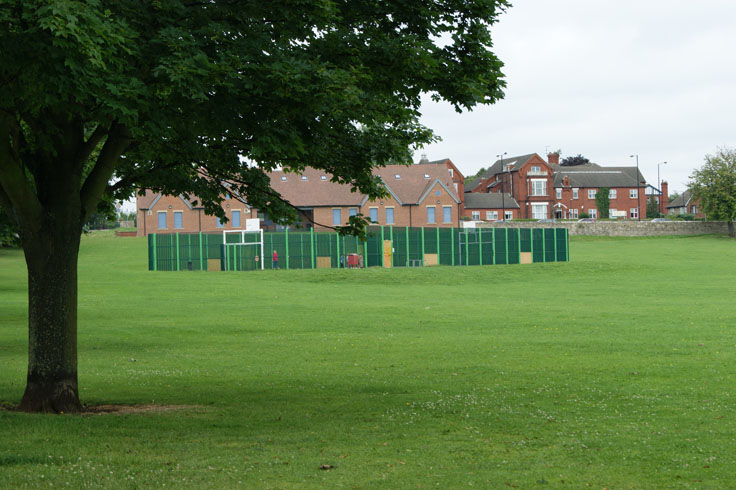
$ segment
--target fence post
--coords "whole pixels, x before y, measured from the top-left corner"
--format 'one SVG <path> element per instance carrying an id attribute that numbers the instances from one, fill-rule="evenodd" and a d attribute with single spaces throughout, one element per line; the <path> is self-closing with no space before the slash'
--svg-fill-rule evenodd
<path id="1" fill-rule="evenodd" d="M 156 234 L 152 234 L 152 241 L 153 263 L 153 271 L 157 271 L 158 270 L 157 263 L 157 247 L 156 243 L 157 239 L 157 235 Z"/>
<path id="2" fill-rule="evenodd" d="M 466 266 L 469 266 L 469 233 L 466 231 L 465 235 L 466 237 L 465 251 L 466 253 Z"/>
<path id="3" fill-rule="evenodd" d="M 316 258 L 314 247 L 314 229 L 313 225 L 310 229 L 310 249 L 311 247 L 310 254 L 311 268 L 314 269 L 315 267 L 315 256 Z"/>
<path id="4" fill-rule="evenodd" d="M 176 270 L 179 271 L 180 269 L 180 264 L 179 243 L 179 234 L 178 231 L 175 235 L 176 255 Z"/>
<path id="5" fill-rule="evenodd" d="M 454 266 L 455 264 L 455 258 L 454 251 L 455 253 L 454 240 L 454 235 L 455 237 L 454 231 L 454 227 L 451 227 L 451 258 L 452 256 L 451 265 Z"/>
<path id="6" fill-rule="evenodd" d="M 532 229 L 534 228 L 530 229 L 530 242 L 531 258 L 531 262 L 534 263 L 534 229 Z"/>
<path id="7" fill-rule="evenodd" d="M 545 231 L 546 230 L 542 229 L 542 244 L 543 262 L 546 262 L 546 256 Z"/>
<path id="8" fill-rule="evenodd" d="M 555 229 L 557 228 L 553 229 L 553 237 L 554 255 L 554 261 L 557 262 L 557 229 Z"/>
<path id="9" fill-rule="evenodd" d="M 492 228 L 492 265 L 496 265 L 496 259 L 495 255 L 496 250 L 495 243 L 495 231 L 496 227 Z"/>
<path id="10" fill-rule="evenodd" d="M 202 239 L 202 232 L 199 232 L 198 236 L 199 248 L 200 267 L 200 271 L 204 270 L 203 267 L 203 258 Z"/>
<path id="11" fill-rule="evenodd" d="M 518 255 L 518 263 L 521 263 L 521 253 L 522 249 L 521 244 L 521 228 L 517 228 L 517 235 Z"/>
<path id="12" fill-rule="evenodd" d="M 385 239 L 384 232 L 384 227 L 385 226 L 381 225 L 381 238 L 380 247 L 381 267 L 385 267 L 385 262 L 384 243 Z"/>
<path id="13" fill-rule="evenodd" d="M 336 232 L 336 252 L 337 256 L 336 259 L 337 267 L 339 270 L 340 266 L 340 237 L 339 232 Z"/>
<path id="14" fill-rule="evenodd" d="M 406 252 L 407 256 L 406 261 L 406 266 L 408 267 L 410 263 L 410 257 L 409 236 L 409 227 L 405 227 L 406 241 Z"/>
<path id="15" fill-rule="evenodd" d="M 422 266 L 424 266 L 425 254 L 425 244 L 424 227 L 421 227 L 421 262 Z"/>
<path id="16" fill-rule="evenodd" d="M 363 263 L 364 267 L 368 267 L 368 257 L 367 240 L 367 236 L 366 239 L 363 243 Z"/>
<path id="17" fill-rule="evenodd" d="M 569 261 L 569 234 L 568 236 L 569 231 L 566 227 L 565 230 L 565 241 L 566 257 L 566 261 Z"/>
<path id="18" fill-rule="evenodd" d="M 483 250 L 482 243 L 483 245 L 482 238 L 483 240 L 482 234 L 483 228 L 479 228 L 478 230 L 479 236 L 479 265 L 483 266 L 483 255 L 482 257 Z"/>
<path id="19" fill-rule="evenodd" d="M 287 271 L 289 269 L 290 259 L 289 238 L 289 233 L 288 235 L 289 230 L 290 229 L 286 228 L 285 233 L 285 251 L 286 267 Z"/>
<path id="20" fill-rule="evenodd" d="M 509 242 L 508 233 L 508 229 L 506 226 L 505 231 L 505 245 L 506 257 L 505 264 L 508 265 L 509 263 Z"/>
<path id="21" fill-rule="evenodd" d="M 438 226 L 436 229 L 436 237 L 437 249 L 438 261 L 438 265 L 441 265 L 441 261 L 440 256 L 441 258 L 440 251 L 440 231 Z"/>

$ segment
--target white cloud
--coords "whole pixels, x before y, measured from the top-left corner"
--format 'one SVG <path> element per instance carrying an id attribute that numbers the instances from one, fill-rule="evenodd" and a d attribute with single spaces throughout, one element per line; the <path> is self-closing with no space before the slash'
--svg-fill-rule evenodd
<path id="1" fill-rule="evenodd" d="M 731 0 L 703 0 L 696 2 L 653 0 L 564 0 L 553 2 L 542 0 L 519 0 L 493 28 L 494 52 L 503 60 L 508 86 L 505 99 L 494 106 L 478 108 L 470 113 L 456 114 L 450 106 L 425 100 L 422 122 L 435 130 L 444 140 L 420 151 L 432 159 L 449 157 L 468 175 L 496 160 L 495 156 L 504 151 L 511 155 L 562 149 L 564 156 L 580 153 L 603 165 L 633 165 L 630 154 L 639 153 L 640 167 L 648 181 L 655 184 L 658 162 L 669 161 L 660 171 L 673 190 L 683 190 L 693 169 L 701 165 L 704 156 L 722 146 L 736 146 L 736 49 L 736 31 L 731 25 L 736 16 L 736 3 Z"/>

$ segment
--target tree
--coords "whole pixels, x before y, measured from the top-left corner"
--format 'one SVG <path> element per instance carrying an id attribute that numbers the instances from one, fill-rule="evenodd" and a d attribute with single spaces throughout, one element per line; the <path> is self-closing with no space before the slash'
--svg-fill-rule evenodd
<path id="1" fill-rule="evenodd" d="M 373 198 L 386 192 L 371 170 L 392 161 L 410 161 L 411 151 L 436 139 L 431 130 L 419 124 L 421 94 L 448 101 L 459 112 L 503 98 L 502 62 L 491 52 L 490 27 L 508 6 L 506 0 L 451 2 L 437 0 L 260 2 L 92 0 L 0 0 L 0 205 L 17 228 L 27 261 L 29 293 L 29 351 L 27 383 L 19 408 L 28 411 L 80 411 L 77 376 L 77 259 L 82 227 L 102 203 L 128 198 L 139 188 L 200 198 L 206 212 L 225 217 L 219 204 L 224 193 L 233 193 L 270 216 L 287 222 L 297 215 L 269 186 L 268 172 L 278 167 L 295 172 L 312 165 Z M 366 221 L 353 216 L 348 232 L 358 230 Z"/>
<path id="2" fill-rule="evenodd" d="M 598 188 L 595 199 L 596 201 L 596 205 L 599 214 L 599 218 L 605 218 L 609 217 L 610 197 L 609 195 L 610 189 L 607 187 Z"/>
<path id="3" fill-rule="evenodd" d="M 659 210 L 659 206 L 654 196 L 649 196 L 647 201 L 646 212 L 646 218 L 655 218 L 660 217 L 661 214 Z"/>
<path id="4" fill-rule="evenodd" d="M 691 174 L 689 185 L 694 200 L 699 200 L 706 215 L 711 219 L 727 221 L 729 237 L 734 237 L 734 221 L 736 217 L 736 149 L 722 148 L 717 151 L 715 155 L 706 155 L 704 165 Z"/>
<path id="5" fill-rule="evenodd" d="M 585 165 L 590 163 L 589 159 L 588 159 L 580 154 L 576 155 L 578 156 L 574 156 L 563 158 L 560 163 L 561 166 L 574 166 Z"/>
<path id="6" fill-rule="evenodd" d="M 668 204 L 669 204 L 676 200 L 680 195 L 680 193 L 676 191 L 672 191 L 669 193 L 668 200 Z"/>

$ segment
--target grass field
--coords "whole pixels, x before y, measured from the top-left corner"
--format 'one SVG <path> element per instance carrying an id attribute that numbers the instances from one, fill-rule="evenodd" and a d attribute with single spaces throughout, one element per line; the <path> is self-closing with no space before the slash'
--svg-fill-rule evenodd
<path id="1" fill-rule="evenodd" d="M 0 487 L 215 488 L 505 488 L 734 488 L 736 481 L 736 241 L 720 237 L 630 239 L 574 238 L 569 263 L 451 268 L 240 272 L 147 272 L 145 240 L 97 233 L 84 237 L 80 260 L 79 368 L 80 394 L 85 404 L 152 404 L 169 410 L 146 410 L 139 413 L 68 416 L 40 416 L 0 410 Z M 21 251 L 0 250 L 0 400 L 7 405 L 19 402 L 24 387 L 27 345 L 25 269 Z"/>

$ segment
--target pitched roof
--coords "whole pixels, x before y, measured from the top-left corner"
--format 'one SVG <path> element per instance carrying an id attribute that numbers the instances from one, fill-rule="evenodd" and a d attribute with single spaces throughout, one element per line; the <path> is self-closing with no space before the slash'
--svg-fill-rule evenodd
<path id="1" fill-rule="evenodd" d="M 481 177 L 488 178 L 502 172 L 504 167 L 508 165 L 512 165 L 511 171 L 517 171 L 537 153 L 533 153 L 531 154 L 517 156 L 507 157 L 498 160 L 485 171 Z"/>
<path id="2" fill-rule="evenodd" d="M 690 201 L 692 196 L 690 190 L 686 190 L 676 198 L 669 204 L 665 207 L 670 208 L 674 208 L 685 207 Z"/>
<path id="3" fill-rule="evenodd" d="M 501 194 L 501 193 L 494 192 L 492 193 L 465 193 L 465 209 L 500 209 L 504 208 L 511 209 L 519 209 L 520 207 L 514 198 L 508 193 Z"/>
<path id="4" fill-rule="evenodd" d="M 637 167 L 601 167 L 595 164 L 568 167 L 555 165 L 554 187 L 562 187 L 562 183 L 565 176 L 569 177 L 570 187 L 581 187 L 585 188 L 592 187 L 635 187 L 640 183 L 645 181 L 641 173 L 637 171 Z"/>
<path id="5" fill-rule="evenodd" d="M 360 206 L 368 197 L 358 192 L 351 192 L 351 187 L 348 185 L 331 182 L 332 174 L 309 167 L 299 174 L 276 171 L 270 173 L 272 187 L 294 206 L 301 207 L 328 206 Z M 438 181 L 458 203 L 459 199 L 456 193 L 449 173 L 445 167 L 440 165 L 391 165 L 377 169 L 373 172 L 380 177 L 400 204 L 417 204 Z"/>

